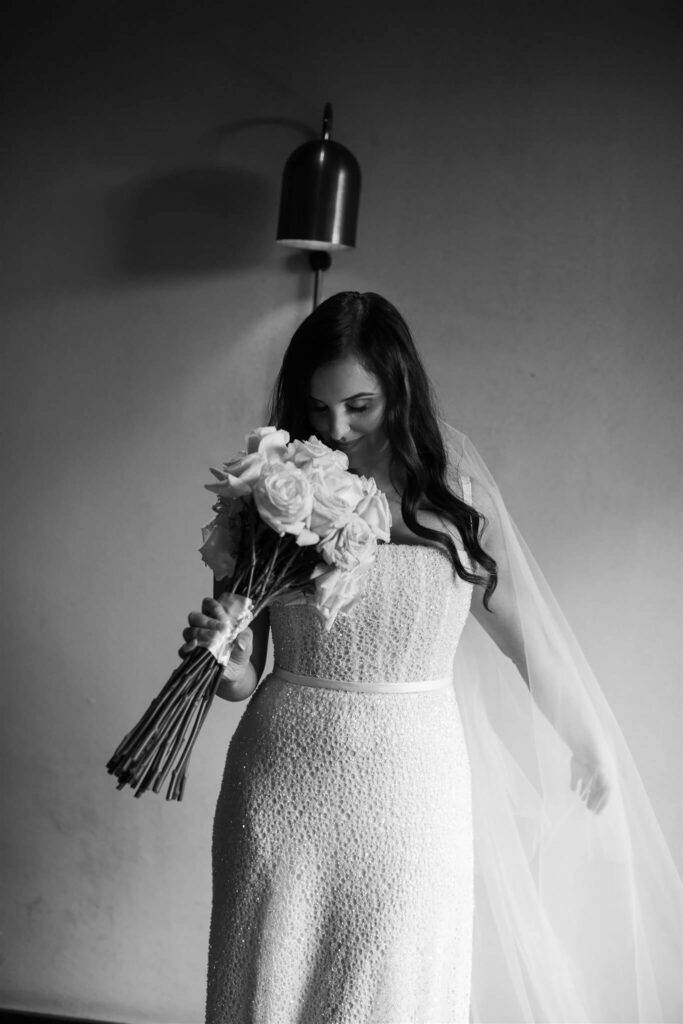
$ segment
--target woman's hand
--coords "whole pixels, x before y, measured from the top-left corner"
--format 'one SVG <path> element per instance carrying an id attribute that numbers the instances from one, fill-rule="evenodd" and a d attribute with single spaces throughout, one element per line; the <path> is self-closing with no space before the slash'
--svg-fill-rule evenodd
<path id="1" fill-rule="evenodd" d="M 607 804 L 612 786 L 611 780 L 606 768 L 599 760 L 584 754 L 573 754 L 570 763 L 570 787 L 573 791 L 577 791 L 582 800 L 586 800 L 587 808 L 597 814 L 601 812 Z"/>
<path id="2" fill-rule="evenodd" d="M 178 652 L 183 657 L 196 647 L 208 647 L 222 636 L 226 638 L 230 635 L 236 620 L 243 608 L 239 598 L 227 594 L 219 601 L 208 597 L 203 600 L 201 612 L 191 612 L 188 617 L 189 626 L 182 632 L 185 642 Z M 229 660 L 223 671 L 224 678 L 233 681 L 241 679 L 247 671 L 253 647 L 253 632 L 248 626 L 238 634 L 232 647 Z"/>

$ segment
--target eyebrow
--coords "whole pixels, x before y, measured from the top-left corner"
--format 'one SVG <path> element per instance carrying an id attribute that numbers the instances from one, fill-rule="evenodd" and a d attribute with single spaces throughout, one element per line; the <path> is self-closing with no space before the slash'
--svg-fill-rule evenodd
<path id="1" fill-rule="evenodd" d="M 344 399 L 342 401 L 346 402 L 354 400 L 359 398 L 366 397 L 375 397 L 377 393 L 373 392 L 364 392 L 355 394 Z M 311 395 L 309 397 L 311 401 L 320 402 L 320 404 L 325 404 L 320 400 Z"/>

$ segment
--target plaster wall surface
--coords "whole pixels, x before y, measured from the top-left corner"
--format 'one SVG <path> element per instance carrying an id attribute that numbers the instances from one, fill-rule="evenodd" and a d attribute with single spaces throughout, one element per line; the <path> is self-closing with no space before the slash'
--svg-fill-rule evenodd
<path id="1" fill-rule="evenodd" d="M 212 585 L 196 551 L 211 506 L 208 467 L 220 464 L 258 423 L 287 341 L 311 305 L 306 259 L 274 245 L 281 170 L 290 151 L 318 127 L 325 100 L 336 107 L 335 136 L 357 154 L 363 173 L 358 248 L 335 258 L 324 291 L 379 291 L 406 314 L 448 419 L 471 436 L 500 482 L 510 508 L 553 588 L 626 734 L 672 851 L 680 863 L 681 497 L 681 68 L 672 36 L 655 10 L 615 23 L 602 8 L 504 7 L 351 3 L 343 11 L 321 5 L 227 5 L 67 7 L 14 26 L 5 109 L 0 294 L 5 369 L 0 403 L 6 547 L 4 553 L 2 772 L 3 940 L 0 999 L 5 1006 L 126 1021 L 194 1022 L 203 1018 L 212 816 L 226 749 L 243 706 L 218 703 L 195 750 L 186 798 L 178 805 L 117 792 L 104 763 L 173 669 L 185 617 Z"/>

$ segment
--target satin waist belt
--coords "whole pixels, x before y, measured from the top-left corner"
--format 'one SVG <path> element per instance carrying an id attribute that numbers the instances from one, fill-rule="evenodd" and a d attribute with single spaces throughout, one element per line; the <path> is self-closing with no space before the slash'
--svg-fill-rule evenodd
<path id="1" fill-rule="evenodd" d="M 289 682 L 308 686 L 368 693 L 394 693 L 415 692 L 444 689 L 452 685 L 452 678 L 448 676 L 437 679 L 394 682 L 366 682 L 332 679 L 310 676 L 292 672 L 275 666 L 271 675 Z"/>

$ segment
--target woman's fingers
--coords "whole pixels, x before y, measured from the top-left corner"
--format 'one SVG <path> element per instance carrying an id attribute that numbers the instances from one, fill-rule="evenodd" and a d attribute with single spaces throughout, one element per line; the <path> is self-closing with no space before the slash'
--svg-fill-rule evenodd
<path id="1" fill-rule="evenodd" d="M 212 643 L 216 636 L 216 633 L 225 627 L 227 617 L 221 605 L 217 602 L 210 598 L 205 598 L 202 604 L 202 612 L 192 611 L 188 616 L 189 625 L 183 631 L 182 635 L 185 641 L 178 651 L 179 657 L 183 658 L 198 646 L 207 646 Z"/>
<path id="2" fill-rule="evenodd" d="M 587 809 L 597 814 L 601 812 L 605 807 L 609 798 L 609 785 L 604 775 L 598 771 L 591 776 L 586 782 L 582 798 L 586 800 Z"/>
<path id="3" fill-rule="evenodd" d="M 225 610 L 220 601 L 216 601 L 213 597 L 205 597 L 202 603 L 202 610 L 206 616 L 207 614 L 212 618 L 217 618 L 218 622 L 224 623 L 227 617 Z"/>
<path id="4" fill-rule="evenodd" d="M 224 627 L 226 623 L 233 621 L 235 617 L 231 617 L 230 612 L 233 603 L 236 614 L 241 613 L 242 609 L 241 599 L 231 595 L 234 602 L 228 602 L 227 609 L 220 602 L 208 597 L 203 600 L 201 612 L 192 611 L 188 616 L 188 620 L 191 626 L 216 630 Z"/>
<path id="5" fill-rule="evenodd" d="M 193 611 L 189 613 L 188 618 L 189 625 L 184 629 L 182 635 L 187 642 L 181 650 L 187 649 L 186 652 L 199 644 L 211 644 L 216 638 L 216 633 L 223 631 L 232 626 L 232 621 L 229 615 L 220 603 L 211 598 L 205 598 L 202 604 L 202 612 Z M 241 637 L 244 639 L 244 632 Z"/>
<path id="6" fill-rule="evenodd" d="M 606 796 L 603 794 L 592 793 L 587 801 L 587 808 L 594 813 L 600 813 L 606 802 Z"/>
<path id="7" fill-rule="evenodd" d="M 233 628 L 235 619 L 230 615 L 231 601 L 227 600 L 227 608 L 215 599 L 207 597 L 202 602 L 202 612 L 192 611 L 188 616 L 188 625 L 182 633 L 185 642 L 178 651 L 179 656 L 183 657 L 198 646 L 211 646 L 217 639 L 217 634 Z M 247 628 L 239 634 L 233 647 L 235 661 L 240 662 L 249 659 L 253 645 L 252 631 Z M 235 610 L 241 612 L 242 608 L 241 599 L 235 598 Z"/>
<path id="8" fill-rule="evenodd" d="M 584 781 L 583 770 L 583 764 L 577 758 L 573 757 L 571 763 L 570 787 L 572 791 L 576 791 L 579 796 L 583 796 Z"/>
<path id="9" fill-rule="evenodd" d="M 604 809 L 607 803 L 608 799 L 607 795 L 603 794 L 599 799 L 592 803 L 588 804 L 589 809 L 596 814 L 600 814 Z"/>
<path id="10" fill-rule="evenodd" d="M 609 797 L 609 786 L 604 776 L 599 772 L 593 780 L 588 798 L 587 805 L 590 810 L 597 814 L 601 812 L 607 804 Z"/>
<path id="11" fill-rule="evenodd" d="M 183 631 L 182 635 L 186 641 L 190 641 L 194 640 L 205 643 L 210 643 L 216 638 L 216 634 L 221 627 L 214 627 L 210 626 L 205 628 L 191 627 L 186 627 Z"/>
<path id="12" fill-rule="evenodd" d="M 609 797 L 610 784 L 608 776 L 600 768 L 592 766 L 578 758 L 572 758 L 570 788 L 577 792 L 581 800 L 585 800 L 587 808 L 596 814 L 601 812 L 607 804 Z"/>
<path id="13" fill-rule="evenodd" d="M 178 651 L 178 657 L 183 658 L 188 654 L 197 647 L 197 640 L 189 640 L 180 647 Z"/>
<path id="14" fill-rule="evenodd" d="M 218 630 L 225 627 L 226 618 L 220 619 L 215 617 L 211 617 L 204 613 L 200 612 L 191 612 L 188 616 L 188 621 L 191 627 L 195 627 L 205 629 Z"/>

